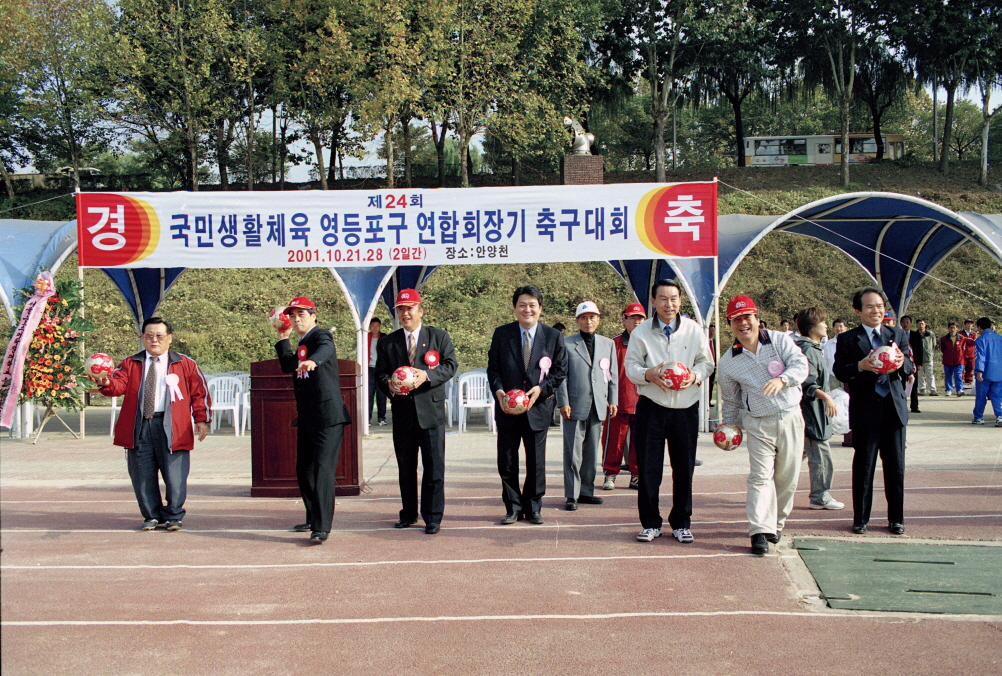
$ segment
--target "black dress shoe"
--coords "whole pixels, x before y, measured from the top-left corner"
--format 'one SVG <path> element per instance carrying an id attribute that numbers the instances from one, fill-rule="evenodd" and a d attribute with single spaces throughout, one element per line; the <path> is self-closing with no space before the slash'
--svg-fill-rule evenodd
<path id="1" fill-rule="evenodd" d="M 751 536 L 751 549 L 753 554 L 759 556 L 763 556 L 769 553 L 769 545 L 766 534 L 759 533 Z"/>
<path id="2" fill-rule="evenodd" d="M 905 533 L 905 526 L 901 523 L 889 523 L 889 529 L 892 534 L 901 535 Z"/>
<path id="3" fill-rule="evenodd" d="M 864 534 L 867 532 L 867 528 L 866 524 L 854 524 L 852 527 L 852 532 L 855 534 Z"/>
<path id="4" fill-rule="evenodd" d="M 578 497 L 578 502 L 582 504 L 599 505 L 603 504 L 603 499 L 595 496 L 590 496 L 582 495 Z"/>
<path id="5" fill-rule="evenodd" d="M 782 532 L 781 530 L 774 534 L 765 534 L 766 540 L 773 544 L 778 544 L 780 541 L 782 536 Z"/>
<path id="6" fill-rule="evenodd" d="M 535 512 L 528 515 L 527 519 L 530 523 L 539 525 L 544 523 L 544 520 L 540 513 Z"/>
<path id="7" fill-rule="evenodd" d="M 321 531 L 313 531 L 310 538 L 310 543 L 321 544 L 328 539 L 328 533 Z"/>
<path id="8" fill-rule="evenodd" d="M 911 409 L 910 412 L 913 413 L 920 413 L 922 412 L 918 409 Z"/>
<path id="9" fill-rule="evenodd" d="M 437 534 L 440 530 L 440 524 L 436 523 L 429 523 L 431 524 L 426 524 L 425 529 L 425 534 Z"/>
<path id="10" fill-rule="evenodd" d="M 500 521 L 500 525 L 508 525 L 513 524 L 519 519 L 520 515 L 516 515 L 515 513 L 507 513 Z"/>
<path id="11" fill-rule="evenodd" d="M 293 526 L 292 531 L 295 532 L 308 532 L 312 530 L 310 523 L 304 523 L 298 524 Z"/>
<path id="12" fill-rule="evenodd" d="M 565 503 L 565 510 L 570 511 L 576 511 L 578 508 L 578 503 L 575 499 L 568 498 Z"/>
<path id="13" fill-rule="evenodd" d="M 416 523 L 416 519 L 401 519 L 394 524 L 394 528 L 400 529 L 407 528 L 412 525 Z"/>

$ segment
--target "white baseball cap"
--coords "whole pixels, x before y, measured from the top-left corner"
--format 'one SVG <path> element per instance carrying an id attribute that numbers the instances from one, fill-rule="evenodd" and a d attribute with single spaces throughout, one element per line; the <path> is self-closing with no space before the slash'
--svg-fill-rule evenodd
<path id="1" fill-rule="evenodd" d="M 579 317 L 583 314 L 592 313 L 600 315 L 599 309 L 595 303 L 591 301 L 585 301 L 577 306 L 575 317 Z"/>

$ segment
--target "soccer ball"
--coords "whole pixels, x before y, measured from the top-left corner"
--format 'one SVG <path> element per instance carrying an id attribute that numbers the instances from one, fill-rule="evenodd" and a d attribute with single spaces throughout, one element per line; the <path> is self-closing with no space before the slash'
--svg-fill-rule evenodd
<path id="1" fill-rule="evenodd" d="M 529 406 L 530 400 L 526 393 L 521 390 L 510 390 L 504 394 L 501 403 L 501 408 L 505 413 L 513 415 L 518 415 L 527 411 Z"/>
<path id="2" fill-rule="evenodd" d="M 897 369 L 897 356 L 896 349 L 892 346 L 883 346 L 871 352 L 870 357 L 874 359 L 874 363 L 878 368 L 878 372 L 882 374 L 887 374 Z"/>
<path id="3" fill-rule="evenodd" d="M 739 426 L 732 424 L 721 424 L 715 428 L 713 436 L 713 441 L 716 446 L 722 450 L 727 451 L 732 451 L 739 447 L 743 439 L 743 432 Z"/>
<path id="4" fill-rule="evenodd" d="M 405 395 L 411 392 L 416 386 L 417 371 L 414 367 L 408 366 L 401 366 L 394 371 L 390 378 L 390 385 L 392 390 L 401 395 Z"/>
<path id="5" fill-rule="evenodd" d="M 277 307 L 269 311 L 269 321 L 272 327 L 281 332 L 291 328 L 291 321 L 287 314 L 284 313 L 285 308 Z"/>
<path id="6" fill-rule="evenodd" d="M 669 363 L 664 372 L 664 378 L 670 383 L 669 387 L 673 390 L 677 390 L 681 388 L 682 384 L 689 378 L 690 370 L 683 362 Z"/>
<path id="7" fill-rule="evenodd" d="M 86 358 L 84 366 L 85 372 L 95 378 L 106 378 L 114 370 L 115 366 L 113 360 L 109 355 L 101 353 L 95 353 Z"/>

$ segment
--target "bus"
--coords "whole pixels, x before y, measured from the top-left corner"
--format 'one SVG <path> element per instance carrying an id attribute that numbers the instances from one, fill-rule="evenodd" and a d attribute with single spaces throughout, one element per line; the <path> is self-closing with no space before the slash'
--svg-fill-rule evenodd
<path id="1" fill-rule="evenodd" d="M 828 165 L 841 163 L 841 134 L 818 135 L 744 137 L 745 166 Z M 876 157 L 877 147 L 873 134 L 868 132 L 850 132 L 849 137 L 849 163 L 869 162 Z M 902 158 L 905 152 L 903 135 L 899 134 L 884 134 L 884 159 L 892 160 Z"/>

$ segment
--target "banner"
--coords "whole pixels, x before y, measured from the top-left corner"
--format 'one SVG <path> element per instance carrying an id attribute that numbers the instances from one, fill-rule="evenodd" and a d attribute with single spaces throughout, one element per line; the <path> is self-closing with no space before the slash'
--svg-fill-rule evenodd
<path id="1" fill-rule="evenodd" d="M 631 184 L 449 189 L 395 189 L 340 191 L 118 193 L 77 193 L 79 262 L 84 267 L 221 268 L 339 267 L 595 261 L 682 257 L 709 257 L 717 255 L 717 193 L 715 181 L 668 184 Z"/>

